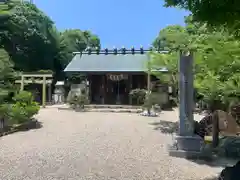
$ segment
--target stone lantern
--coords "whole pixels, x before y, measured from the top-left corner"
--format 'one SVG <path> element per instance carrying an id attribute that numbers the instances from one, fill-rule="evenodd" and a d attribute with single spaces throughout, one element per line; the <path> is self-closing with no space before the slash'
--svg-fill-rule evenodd
<path id="1" fill-rule="evenodd" d="M 64 81 L 57 81 L 55 85 L 55 89 L 54 91 L 53 98 L 54 104 L 59 104 L 64 103 L 65 99 L 64 97 L 65 93 L 64 86 Z"/>

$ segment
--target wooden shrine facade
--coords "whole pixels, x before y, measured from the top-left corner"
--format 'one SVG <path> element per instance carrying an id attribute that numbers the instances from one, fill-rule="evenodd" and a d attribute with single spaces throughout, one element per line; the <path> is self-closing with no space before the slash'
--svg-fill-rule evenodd
<path id="1" fill-rule="evenodd" d="M 120 51 L 116 49 L 110 50 L 106 49 L 93 51 L 89 49 L 85 52 L 78 53 L 78 52 L 74 54 L 75 56 L 65 69 L 64 71 L 69 74 L 74 73 L 81 73 L 86 75 L 88 83 L 89 89 L 90 102 L 93 104 L 135 104 L 129 95 L 130 91 L 138 88 L 143 89 L 147 89 L 148 78 L 147 71 L 148 73 L 147 65 L 149 58 L 146 52 L 147 50 L 143 50 L 143 47 L 136 51 L 133 47 L 129 50 L 122 48 Z"/>
<path id="2" fill-rule="evenodd" d="M 87 76 L 89 84 L 89 94 L 91 103 L 96 104 L 134 104 L 134 102 L 129 94 L 132 89 L 138 89 L 136 88 L 145 89 L 147 88 L 147 77 L 145 73 L 130 73 L 125 72 L 123 73 L 116 73 L 88 74 Z"/>

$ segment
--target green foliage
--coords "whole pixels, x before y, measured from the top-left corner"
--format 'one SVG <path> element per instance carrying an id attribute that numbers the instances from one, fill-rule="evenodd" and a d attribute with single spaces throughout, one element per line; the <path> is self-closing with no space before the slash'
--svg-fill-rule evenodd
<path id="1" fill-rule="evenodd" d="M 0 50 L 0 103 L 2 103 L 8 96 L 10 92 L 15 91 L 13 90 L 13 86 L 12 84 L 15 79 L 15 73 L 13 69 L 13 64 L 9 59 L 8 53 L 5 50 L 1 49 Z"/>
<path id="2" fill-rule="evenodd" d="M 194 60 L 195 86 L 197 94 L 201 96 L 203 101 L 204 101 L 209 105 L 211 109 L 217 108 L 226 109 L 232 102 L 239 102 L 240 98 L 240 92 L 239 88 L 240 82 L 240 43 L 238 39 L 223 28 L 215 29 L 209 29 L 205 24 L 194 22 L 190 16 L 186 20 L 186 27 L 170 26 L 160 31 L 159 36 L 156 41 L 164 41 L 165 43 L 163 48 L 167 49 L 171 52 L 166 55 L 154 53 L 151 54 L 151 65 L 155 67 L 158 66 L 166 66 L 169 70 L 168 75 L 157 72 L 152 72 L 158 77 L 165 82 L 172 84 L 174 88 L 178 86 L 178 68 L 179 50 L 190 50 L 194 52 Z M 154 43 L 155 47 L 159 44 Z"/>
<path id="3" fill-rule="evenodd" d="M 10 99 L 11 101 L 11 97 L 9 97 L 10 92 L 14 92 L 13 82 L 15 78 L 15 73 L 13 69 L 13 63 L 9 60 L 9 56 L 7 52 L 3 49 L 0 49 L 0 118 L 3 119 L 7 119 L 10 107 L 9 104 L 6 104 L 6 101 Z"/>
<path id="4" fill-rule="evenodd" d="M 95 35 L 94 35 L 89 31 L 82 31 L 79 29 L 68 29 L 70 30 L 65 30 L 61 35 L 64 41 L 71 51 L 70 53 L 75 52 L 80 52 L 85 50 L 88 46 L 92 48 L 96 48 L 96 47 L 100 48 L 100 42 L 99 38 Z"/>
<path id="5" fill-rule="evenodd" d="M 31 93 L 23 91 L 16 95 L 13 99 L 14 103 L 12 104 L 5 103 L 0 105 L 0 114 L 1 118 L 3 118 L 8 125 L 19 124 L 26 122 L 32 119 L 33 116 L 39 112 L 40 107 L 37 103 L 33 101 L 33 97 Z"/>
<path id="6" fill-rule="evenodd" d="M 51 73 L 55 76 L 54 78 L 59 79 L 64 77 L 63 70 L 72 58 L 72 52 L 77 51 L 83 51 L 88 46 L 93 48 L 100 47 L 100 39 L 89 31 L 83 31 L 76 29 L 67 30 L 63 32 L 59 32 L 50 18 L 33 4 L 25 1 L 15 0 L 5 0 L 4 2 L 0 2 L 0 116 L 15 123 L 20 123 L 31 119 L 33 115 L 37 113 L 39 109 L 39 105 L 34 102 L 31 93 L 25 92 L 21 92 L 13 98 L 8 95 L 12 92 L 15 92 L 13 84 L 16 76 L 16 71 L 27 72 Z M 86 104 L 87 100 L 86 96 L 78 97 L 78 104 Z"/>
<path id="7" fill-rule="evenodd" d="M 153 45 L 155 47 L 159 49 L 167 50 L 169 51 L 180 50 L 178 49 L 183 48 L 190 43 L 189 42 L 189 41 L 187 32 L 185 28 L 179 25 L 175 25 L 173 26 L 168 26 L 160 31 L 159 36 L 154 40 Z"/>
<path id="8" fill-rule="evenodd" d="M 33 102 L 33 97 L 31 93 L 26 91 L 22 91 L 20 92 L 13 97 L 13 100 L 17 103 L 29 105 Z"/>
<path id="9" fill-rule="evenodd" d="M 150 65 L 154 67 L 167 67 L 168 71 L 167 73 L 164 72 L 152 71 L 152 74 L 160 79 L 162 83 L 170 85 L 174 88 L 178 87 L 177 86 L 178 80 L 178 64 L 179 54 L 176 52 L 174 51 L 169 54 L 151 53 L 151 56 Z"/>
<path id="10" fill-rule="evenodd" d="M 0 107 L 0 117 L 4 119 L 7 119 L 8 117 L 11 106 L 8 104 L 1 104 Z"/>
<path id="11" fill-rule="evenodd" d="M 139 88 L 131 90 L 129 94 L 132 98 L 136 100 L 138 105 L 141 104 L 143 104 L 145 99 L 147 90 L 145 89 L 140 89 Z"/>
<path id="12" fill-rule="evenodd" d="M 16 124 L 23 123 L 30 120 L 36 114 L 37 114 L 40 108 L 40 107 L 37 103 L 33 101 L 33 97 L 31 93 L 30 92 L 22 91 L 13 98 L 13 99 L 15 103 L 11 105 L 11 107 L 9 110 L 8 115 L 8 119 L 9 119 L 11 123 Z"/>
<path id="13" fill-rule="evenodd" d="M 34 5 L 30 3 L 25 2 L 23 3 L 14 3 L 14 4 L 9 11 L 10 15 L 9 19 L 5 23 L 5 31 L 1 35 L 1 43 L 7 52 L 8 52 L 15 64 L 15 68 L 19 70 L 31 71 L 31 69 L 36 69 L 39 65 L 41 69 L 45 69 L 43 64 L 48 60 L 48 67 L 53 68 L 53 57 L 50 62 L 49 59 L 44 58 L 43 55 L 44 53 L 47 57 L 49 53 L 42 51 L 47 50 L 45 46 L 50 45 L 49 38 L 49 30 L 53 27 L 53 22 L 42 12 Z M 41 57 L 41 61 L 37 61 L 34 59 L 40 59 Z M 9 5 L 10 1 L 7 1 L 7 5 Z"/>
<path id="14" fill-rule="evenodd" d="M 89 31 L 82 31 L 79 29 L 69 29 L 60 33 L 60 40 L 62 44 L 62 48 L 66 50 L 62 51 L 63 52 L 67 52 L 60 55 L 64 56 L 61 58 L 65 59 L 63 63 L 65 67 L 68 64 L 73 57 L 73 52 L 80 52 L 84 51 L 87 47 L 96 48 L 100 48 L 100 40 L 97 36 L 93 34 Z"/>
<path id="15" fill-rule="evenodd" d="M 165 0 L 165 6 L 170 7 L 168 6 L 180 7 L 188 10 L 192 13 L 195 20 L 203 22 L 206 22 L 211 25 L 215 25 L 219 26 L 224 25 L 228 27 L 229 29 L 233 29 L 238 30 L 240 26 L 240 13 L 239 9 L 240 5 L 240 1 L 236 0 L 200 0 L 202 1 L 196 0 Z"/>
<path id="16" fill-rule="evenodd" d="M 25 108 L 23 106 L 25 105 L 21 103 L 16 102 L 18 103 L 12 105 L 11 107 L 11 111 L 9 113 L 10 122 L 13 124 L 17 124 L 22 123 L 28 120 L 29 120 L 27 116 L 27 114 Z"/>
<path id="17" fill-rule="evenodd" d="M 164 95 L 160 93 L 162 92 L 151 92 L 150 94 L 146 94 L 145 97 L 143 107 L 146 108 L 150 108 L 148 109 L 153 108 L 151 107 L 155 105 L 159 105 L 161 106 L 165 103 L 162 95 Z"/>
<path id="18" fill-rule="evenodd" d="M 25 1 L 24 2 L 8 0 L 0 5 L 0 22 L 1 26 L 0 33 L 0 47 L 3 47 L 8 53 L 11 59 L 14 63 L 14 68 L 21 71 L 28 72 L 40 70 L 50 70 L 54 71 L 56 76 L 63 77 L 62 71 L 72 58 L 72 51 L 83 51 L 87 46 L 94 47 L 100 47 L 100 41 L 97 36 L 88 31 L 74 30 L 67 30 L 61 33 L 57 30 L 52 20 L 33 4 Z M 7 13 L 3 12 L 7 11 Z"/>

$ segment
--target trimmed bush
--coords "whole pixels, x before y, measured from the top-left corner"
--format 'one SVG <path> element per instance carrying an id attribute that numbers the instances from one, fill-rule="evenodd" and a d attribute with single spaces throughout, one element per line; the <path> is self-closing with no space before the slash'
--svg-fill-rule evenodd
<path id="1" fill-rule="evenodd" d="M 140 89 L 139 88 L 131 90 L 129 94 L 133 99 L 137 101 L 137 105 L 141 105 L 144 104 L 145 99 L 147 90 L 145 89 Z"/>
<path id="2" fill-rule="evenodd" d="M 34 115 L 37 114 L 40 108 L 39 104 L 37 102 L 33 101 L 33 96 L 30 92 L 24 91 L 19 92 L 21 93 L 15 94 L 17 95 L 13 97 L 13 99 L 15 103 L 10 105 L 11 106 L 8 111 L 8 118 L 12 124 L 18 124 L 23 123 L 27 121 L 31 120 Z"/>
<path id="3" fill-rule="evenodd" d="M 33 97 L 32 93 L 27 91 L 22 91 L 20 92 L 13 97 L 13 99 L 16 103 L 17 102 L 28 105 L 32 103 L 34 98 Z"/>

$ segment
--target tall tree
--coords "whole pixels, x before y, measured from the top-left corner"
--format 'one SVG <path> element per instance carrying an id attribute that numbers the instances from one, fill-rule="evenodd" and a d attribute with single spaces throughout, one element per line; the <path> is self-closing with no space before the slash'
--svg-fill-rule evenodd
<path id="1" fill-rule="evenodd" d="M 206 22 L 212 25 L 225 25 L 230 29 L 238 30 L 240 26 L 240 1 L 236 0 L 165 0 L 165 6 L 169 7 L 170 6 L 178 7 L 183 8 L 188 10 L 192 13 L 195 20 L 203 22 Z"/>
<path id="2" fill-rule="evenodd" d="M 67 29 L 69 30 L 65 30 L 62 34 L 63 41 L 66 43 L 69 48 L 71 52 L 79 52 L 84 51 L 87 47 L 96 48 L 96 47 L 100 48 L 100 39 L 95 35 L 94 35 L 89 31 L 82 31 L 79 29 Z"/>
<path id="3" fill-rule="evenodd" d="M 66 65 L 71 61 L 73 52 L 80 52 L 84 51 L 87 47 L 96 48 L 100 48 L 100 40 L 97 36 L 93 34 L 89 31 L 82 31 L 79 29 L 68 29 L 61 33 L 61 40 L 64 45 L 65 43 L 66 49 L 67 53 L 68 51 L 64 64 Z"/>
<path id="4" fill-rule="evenodd" d="M 28 2 L 13 1 L 7 0 L 0 8 L 0 24 L 2 25 L 0 31 L 0 44 L 8 53 L 15 65 L 15 70 L 26 71 L 33 71 L 45 69 L 56 71 L 62 71 L 71 59 L 73 51 L 82 51 L 88 46 L 95 47 L 100 46 L 100 42 L 99 38 L 88 31 L 74 30 L 68 30 L 62 33 L 58 32 L 51 19 L 33 4 Z"/>
<path id="5" fill-rule="evenodd" d="M 20 70 L 27 71 L 39 69 L 53 68 L 53 59 L 46 57 L 49 53 L 46 53 L 48 47 L 47 46 L 51 44 L 48 38 L 51 29 L 54 23 L 42 12 L 34 5 L 27 2 L 21 3 L 12 3 L 12 1 L 7 1 L 6 5 L 12 8 L 9 11 L 9 18 L 5 22 L 4 30 L 1 36 L 1 43 L 4 48 L 8 53 L 15 64 L 15 69 Z"/>
<path id="6" fill-rule="evenodd" d="M 203 99 L 210 104 L 214 104 L 222 102 L 227 105 L 233 101 L 240 101 L 240 95 L 239 87 L 240 81 L 239 77 L 240 61 L 240 42 L 232 35 L 222 29 L 214 30 L 207 28 L 206 24 L 193 22 L 188 19 L 186 27 L 173 26 L 169 26 L 159 32 L 158 40 L 164 39 L 166 48 L 170 49 L 170 53 L 166 55 L 162 55 L 157 53 L 152 53 L 152 62 L 153 66 L 166 66 L 170 71 L 171 76 L 176 78 L 177 72 L 177 64 L 179 57 L 179 50 L 190 49 L 195 50 L 194 57 L 195 64 L 194 68 L 195 76 L 195 86 L 199 94 L 202 95 Z M 173 78 L 166 79 L 172 84 Z M 163 74 L 158 73 L 161 79 Z"/>
<path id="7" fill-rule="evenodd" d="M 15 78 L 15 73 L 13 69 L 13 64 L 10 60 L 9 62 L 9 56 L 7 52 L 3 49 L 0 49 L 0 104 L 4 98 L 8 95 L 9 91 L 13 89 L 12 83 Z"/>

